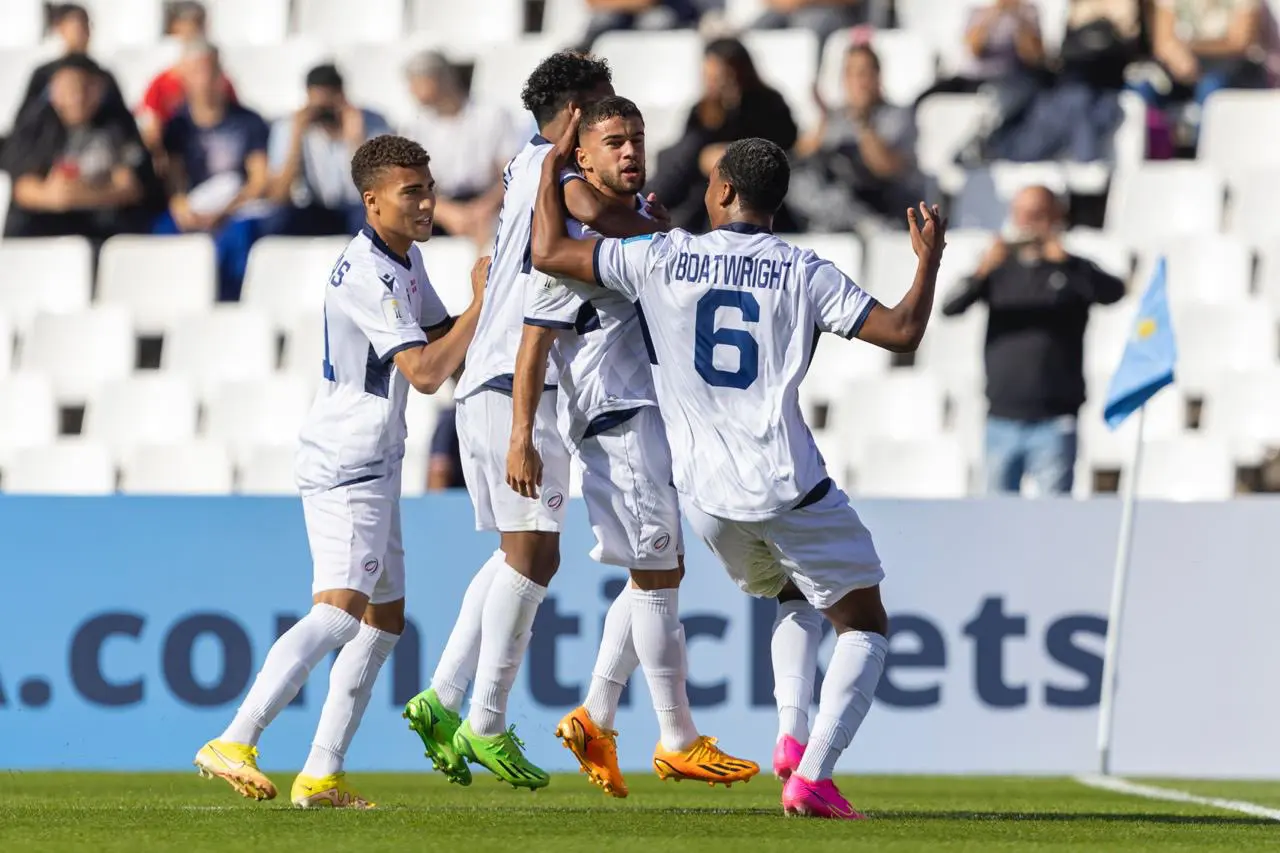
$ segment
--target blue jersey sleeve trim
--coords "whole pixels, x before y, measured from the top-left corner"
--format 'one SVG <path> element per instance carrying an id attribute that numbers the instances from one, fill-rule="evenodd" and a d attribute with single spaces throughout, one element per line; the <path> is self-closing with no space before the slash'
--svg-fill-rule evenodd
<path id="1" fill-rule="evenodd" d="M 602 238 L 596 242 L 593 248 L 593 275 L 595 279 L 595 283 L 601 286 L 607 286 L 604 281 L 601 272 L 601 252 L 604 241 Z"/>
<path id="2" fill-rule="evenodd" d="M 425 333 L 430 333 L 441 330 L 450 330 L 456 322 L 457 318 L 453 316 L 446 316 L 446 318 L 440 322 L 430 326 L 423 326 L 422 328 Z"/>
<path id="3" fill-rule="evenodd" d="M 558 330 L 570 330 L 574 328 L 574 323 L 565 321 L 539 318 L 525 317 L 523 321 L 525 325 Z"/>
<path id="4" fill-rule="evenodd" d="M 858 336 L 863 325 L 873 309 L 879 304 L 877 300 L 873 299 L 869 299 L 867 305 L 855 321 L 851 328 L 845 336 L 848 339 L 852 339 Z"/>
<path id="5" fill-rule="evenodd" d="M 395 355 L 403 351 L 410 349 L 424 346 L 427 341 L 416 341 L 412 342 L 406 342 L 394 347 L 381 357 L 382 363 L 388 363 L 393 359 Z"/>

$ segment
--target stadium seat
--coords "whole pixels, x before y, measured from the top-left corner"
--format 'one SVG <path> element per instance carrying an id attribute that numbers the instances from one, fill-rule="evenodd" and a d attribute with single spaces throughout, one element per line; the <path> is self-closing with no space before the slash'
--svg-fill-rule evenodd
<path id="1" fill-rule="evenodd" d="M 476 58 L 475 69 L 470 90 L 477 101 L 500 106 L 513 112 L 525 115 L 521 94 L 528 76 L 541 61 L 561 47 L 563 43 L 555 41 L 544 36 L 526 36 L 501 46 L 501 50 L 482 51 Z"/>
<path id="2" fill-rule="evenodd" d="M 268 46 L 280 43 L 286 38 L 289 22 L 289 0 L 204 0 L 208 13 L 209 35 L 210 41 L 221 48 L 249 45 Z M 238 90 L 247 82 L 233 74 L 232 79 Z M 387 36 L 393 39 L 394 33 Z"/>
<path id="3" fill-rule="evenodd" d="M 122 457 L 141 444 L 164 444 L 185 442 L 193 439 L 196 433 L 199 405 L 192 385 L 180 377 L 170 375 L 138 373 L 131 377 L 106 384 L 94 390 L 87 403 L 81 434 L 106 446 L 118 457 Z"/>
<path id="4" fill-rule="evenodd" d="M 906 232 L 890 232 L 876 235 L 867 245 L 864 267 L 864 287 L 881 302 L 892 306 L 908 291 L 914 279 L 917 261 Z M 983 231 L 958 229 L 947 233 L 947 248 L 940 268 L 934 310 L 939 311 L 945 298 L 962 279 L 972 274 L 990 243 L 993 235 Z"/>
<path id="5" fill-rule="evenodd" d="M 1137 415 L 1131 416 L 1114 432 L 1106 424 L 1102 415 L 1111 372 L 1089 378 L 1087 399 L 1078 416 L 1079 455 L 1092 470 L 1121 470 L 1129 464 L 1136 436 Z M 1187 430 L 1186 396 L 1179 384 L 1161 390 L 1147 403 L 1143 434 L 1145 440 L 1173 439 L 1183 436 Z"/>
<path id="6" fill-rule="evenodd" d="M 296 447 L 301 426 L 312 399 L 314 384 L 299 377 L 285 376 L 265 376 L 257 379 L 225 383 L 215 390 L 206 402 L 203 436 L 223 444 L 237 463 L 244 464 L 254 449 L 266 446 Z"/>
<path id="7" fill-rule="evenodd" d="M 9 460 L 31 448 L 54 443 L 58 432 L 58 411 L 51 384 L 43 375 L 32 373 L 20 373 L 0 379 L 0 468 L 4 468 Z"/>
<path id="8" fill-rule="evenodd" d="M 1108 197 L 1105 219 L 1105 231 L 1136 245 L 1148 245 L 1181 237 L 1219 232 L 1223 216 L 1224 183 L 1218 175 L 1198 163 L 1182 161 L 1159 161 L 1147 163 L 1118 174 Z"/>
<path id="9" fill-rule="evenodd" d="M 92 24 L 93 50 L 108 53 L 117 48 L 148 45 L 156 43 L 162 38 L 164 19 L 163 0 L 79 0 L 89 12 Z"/>
<path id="10" fill-rule="evenodd" d="M 425 395 L 411 390 L 407 398 L 406 411 L 407 448 L 423 453 L 427 453 L 438 419 L 441 408 L 449 405 L 449 396 L 444 393 L 437 395 Z"/>
<path id="11" fill-rule="evenodd" d="M 1257 168 L 1242 172 L 1238 177 L 1228 183 L 1227 231 L 1242 241 L 1258 244 L 1273 244 L 1280 238 L 1280 220 L 1270 212 L 1275 199 L 1280 196 L 1280 165 L 1267 168 Z"/>
<path id="12" fill-rule="evenodd" d="M 175 39 L 164 39 L 145 44 L 124 46 L 111 51 L 104 64 L 109 67 L 116 79 L 126 103 L 132 108 L 140 103 L 149 85 L 156 76 L 177 62 L 181 54 L 181 44 Z"/>
<path id="13" fill-rule="evenodd" d="M 37 46 L 40 42 L 44 31 L 45 16 L 44 3 L 39 0 L 2 0 L 4 25 L 0 29 L 0 51 Z"/>
<path id="14" fill-rule="evenodd" d="M 1252 249 L 1231 235 L 1203 234 L 1194 240 L 1164 241 L 1141 252 L 1135 280 L 1136 290 L 1139 294 L 1148 284 L 1156 262 L 1162 254 L 1167 260 L 1168 295 L 1171 306 L 1176 310 L 1205 304 L 1232 305 L 1248 301 L 1251 297 L 1254 259 Z"/>
<path id="15" fill-rule="evenodd" d="M 76 440 L 70 440 L 26 449 L 9 460 L 3 471 L 3 490 L 11 494 L 50 495 L 104 495 L 113 493 L 116 488 L 116 469 L 109 451 L 99 444 Z"/>
<path id="16" fill-rule="evenodd" d="M 287 329 L 299 314 L 313 314 L 323 308 L 325 293 L 330 274 L 350 239 L 346 236 L 312 238 L 298 237 L 266 237 L 256 242 L 250 254 L 241 299 L 242 304 L 259 309 L 280 329 Z"/>
<path id="17" fill-rule="evenodd" d="M 560 46 L 578 44 L 587 31 L 591 15 L 590 8 L 581 0 L 545 0 L 542 21 L 541 35 Z"/>
<path id="18" fill-rule="evenodd" d="M 817 78 L 819 45 L 815 34 L 810 30 L 794 28 L 783 30 L 752 30 L 742 34 L 742 40 L 764 82 L 780 92 L 791 109 L 793 118 L 802 130 L 814 127 L 821 118 L 818 107 L 813 98 L 813 81 Z"/>
<path id="19" fill-rule="evenodd" d="M 972 8 L 986 4 L 986 0 L 949 0 L 940 4 L 934 0 L 895 0 L 894 7 L 899 27 L 921 35 L 939 53 L 943 76 L 954 75 L 969 55 L 963 40 L 966 25 Z"/>
<path id="20" fill-rule="evenodd" d="M 780 235 L 789 242 L 803 249 L 810 249 L 821 258 L 831 262 L 842 272 L 857 282 L 861 282 L 863 274 L 863 250 L 862 243 L 855 234 L 794 234 Z"/>
<path id="21" fill-rule="evenodd" d="M 223 67 L 235 86 L 241 104 L 259 113 L 268 122 L 291 115 L 305 104 L 305 76 L 311 68 L 332 58 L 319 43 L 309 38 L 299 37 L 279 42 L 257 42 L 220 48 Z"/>
<path id="22" fill-rule="evenodd" d="M 1180 311 L 1176 309 L 1172 319 L 1178 348 L 1177 376 L 1179 385 L 1193 395 L 1212 391 L 1217 377 L 1226 372 L 1256 370 L 1276 365 L 1278 352 L 1276 320 L 1260 301 L 1251 301 L 1246 303 L 1196 306 Z"/>
<path id="23" fill-rule="evenodd" d="M 901 106 L 911 106 L 936 80 L 936 51 L 923 36 L 911 31 L 898 29 L 876 30 L 872 36 L 871 43 L 881 62 L 881 82 L 886 101 Z M 822 96 L 830 107 L 837 107 L 845 103 L 842 81 L 844 56 L 852 40 L 852 30 L 839 30 L 829 36 L 823 48 L 818 83 Z"/>
<path id="24" fill-rule="evenodd" d="M 1042 184 L 1061 196 L 1067 191 L 1066 173 L 1062 165 L 1054 162 L 1038 163 L 1000 163 L 967 171 L 964 185 L 957 200 L 950 224 L 951 228 L 971 228 L 998 230 L 1006 223 L 1010 201 L 1022 188 Z"/>
<path id="25" fill-rule="evenodd" d="M 56 398 L 63 404 L 76 405 L 85 403 L 102 384 L 126 377 L 133 368 L 137 356 L 134 334 L 127 311 L 117 306 L 103 306 L 72 314 L 40 314 L 21 345 L 19 362 L 22 369 L 43 372 L 52 381 Z"/>
<path id="26" fill-rule="evenodd" d="M 0 136 L 7 136 L 12 128 L 18 110 L 24 97 L 31 73 L 39 64 L 55 57 L 46 46 L 0 49 Z M 5 26 L 0 26 L 0 33 L 5 33 L 8 28 L 6 17 Z"/>
<path id="27" fill-rule="evenodd" d="M 296 316 L 286 331 L 281 367 L 283 373 L 313 381 L 323 376 L 324 344 L 324 320 L 322 310 L 313 310 Z"/>
<path id="28" fill-rule="evenodd" d="M 465 238 L 437 237 L 419 245 L 427 272 L 434 289 L 451 315 L 459 315 L 472 301 L 470 273 L 479 255 L 474 243 Z"/>
<path id="29" fill-rule="evenodd" d="M 409 91 L 405 72 L 408 60 L 420 50 L 439 46 L 418 35 L 371 43 L 359 43 L 340 41 L 333 46 L 334 59 L 343 77 L 345 94 L 351 102 L 381 113 L 394 129 L 402 127 L 414 114 L 416 103 Z"/>
<path id="30" fill-rule="evenodd" d="M 689 108 L 685 106 L 658 106 L 652 105 L 642 110 L 645 123 L 646 167 L 650 176 L 657 173 L 657 160 L 660 153 L 676 143 L 683 135 L 689 115 Z"/>
<path id="31" fill-rule="evenodd" d="M 954 163 L 955 157 L 991 119 L 995 106 L 993 101 L 984 94 L 933 94 L 922 101 L 916 113 L 917 134 L 916 155 L 918 165 L 924 173 L 936 179 L 942 191 L 949 194 L 957 193 L 963 188 L 965 171 Z"/>
<path id="32" fill-rule="evenodd" d="M 860 497 L 880 498 L 945 499 L 965 497 L 968 492 L 969 472 L 964 453 L 956 437 L 946 435 L 909 441 L 899 441 L 874 438 L 869 441 L 857 472 L 855 494 Z"/>
<path id="33" fill-rule="evenodd" d="M 981 386 L 985 375 L 983 357 L 987 323 L 987 312 L 985 304 L 978 304 L 971 307 L 962 315 L 955 317 L 933 316 L 916 356 L 916 366 L 936 378 L 947 389 L 966 390 Z"/>
<path id="34" fill-rule="evenodd" d="M 0 377 L 6 376 L 9 372 L 12 364 L 15 347 L 14 331 L 8 319 L 0 313 Z"/>
<path id="35" fill-rule="evenodd" d="M 206 314 L 180 321 L 165 338 L 161 359 L 161 368 L 187 377 L 195 382 L 202 397 L 209 397 L 221 383 L 262 379 L 273 372 L 276 359 L 276 341 L 268 319 L 259 310 L 237 305 L 219 305 Z"/>
<path id="36" fill-rule="evenodd" d="M 405 0 L 360 0 L 358 10 L 354 14 L 351 0 L 307 0 L 293 4 L 294 32 L 313 37 L 327 43 L 392 41 L 402 36 L 406 28 Z"/>
<path id="37" fill-rule="evenodd" d="M 216 442 L 188 442 L 179 444 L 140 446 L 123 459 L 121 477 L 121 491 L 130 494 L 202 495 L 221 495 L 231 493 L 234 480 L 232 462 L 225 448 Z"/>
<path id="38" fill-rule="evenodd" d="M 1091 260 L 1104 270 L 1128 282 L 1134 271 L 1134 255 L 1131 249 L 1122 241 L 1102 231 L 1088 228 L 1073 228 L 1063 235 L 1064 247 L 1068 253 Z"/>
<path id="39" fill-rule="evenodd" d="M 1091 309 L 1084 339 L 1085 371 L 1088 376 L 1109 376 L 1118 366 L 1126 343 L 1133 331 L 1137 318 L 1138 300 L 1127 298 L 1118 304 L 1109 306 L 1096 306 Z"/>
<path id="40" fill-rule="evenodd" d="M 1226 373 L 1218 377 L 1203 406 L 1200 428 L 1203 433 L 1228 443 L 1234 460 L 1251 465 L 1260 463 L 1268 449 L 1280 446 L 1280 367 L 1273 366 L 1262 370 Z"/>
<path id="41" fill-rule="evenodd" d="M 214 304 L 216 292 L 216 267 L 214 246 L 210 237 L 203 233 L 159 237 L 135 235 L 122 235 L 110 238 L 103 244 L 99 259 L 97 300 L 100 304 L 121 306 L 131 312 L 136 330 L 145 336 L 162 334 L 184 319 L 207 312 Z"/>
<path id="42" fill-rule="evenodd" d="M 769 10 L 766 0 L 725 0 L 724 4 L 725 23 L 735 30 L 746 30 L 759 18 Z M 561 0 L 561 2 L 579 2 L 579 0 Z"/>
<path id="43" fill-rule="evenodd" d="M 20 337 L 25 335 L 37 314 L 78 312 L 87 308 L 91 300 L 93 255 L 89 242 L 81 237 L 0 239 L 0 268 L 5 271 L 0 277 L 0 310 L 9 320 Z"/>
<path id="44" fill-rule="evenodd" d="M 517 39 L 523 30 L 524 13 L 523 0 L 469 0 L 465 3 L 445 2 L 438 0 L 410 0 L 412 30 L 428 33 L 442 44 L 465 44 L 508 42 Z"/>
<path id="45" fill-rule="evenodd" d="M 1226 444 L 1206 436 L 1187 436 L 1179 438 L 1148 441 L 1144 446 L 1135 492 L 1139 498 L 1178 501 L 1218 501 L 1231 499 L 1235 491 L 1235 471 Z"/>
<path id="46" fill-rule="evenodd" d="M 861 341 L 849 341 L 832 334 L 822 334 L 819 340 L 805 377 L 799 388 L 799 399 L 807 421 L 814 425 L 820 425 L 819 407 L 832 407 L 849 394 L 851 384 L 861 379 L 886 375 L 890 365 L 890 354 L 886 351 Z"/>
<path id="47" fill-rule="evenodd" d="M 945 393 L 937 380 L 919 371 L 899 371 L 880 377 L 860 379 L 850 383 L 846 394 L 832 402 L 828 428 L 847 438 L 853 444 L 865 445 L 865 440 L 873 437 L 912 439 L 932 437 L 944 429 Z"/>
<path id="48" fill-rule="evenodd" d="M 676 31 L 660 32 L 613 31 L 603 34 L 594 44 L 593 51 L 608 60 L 613 70 L 614 89 L 636 102 L 642 111 L 649 106 L 689 106 L 697 97 L 697 83 L 701 78 L 703 47 L 700 37 L 694 31 Z"/>
<path id="49" fill-rule="evenodd" d="M 1245 91 L 1224 89 L 1212 93 L 1205 102 L 1196 159 L 1230 180 L 1257 169 L 1277 166 L 1277 154 L 1268 146 L 1258 144 L 1258 140 L 1280 138 L 1280 94 L 1272 90 Z"/>
<path id="50" fill-rule="evenodd" d="M 414 452 L 406 455 L 402 462 L 401 497 L 405 498 L 422 496 L 426 491 L 426 483 L 428 472 L 428 456 L 424 451 L 416 450 Z"/>
<path id="51" fill-rule="evenodd" d="M 298 495 L 295 471 L 296 449 L 288 447 L 267 446 L 253 449 L 247 453 L 245 461 L 240 465 L 237 492 L 246 495 Z"/>

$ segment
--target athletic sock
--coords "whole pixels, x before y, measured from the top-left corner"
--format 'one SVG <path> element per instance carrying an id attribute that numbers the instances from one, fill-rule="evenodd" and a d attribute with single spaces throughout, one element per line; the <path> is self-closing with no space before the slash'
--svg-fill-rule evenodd
<path id="1" fill-rule="evenodd" d="M 805 600 L 779 602 L 771 640 L 771 655 L 774 678 L 774 694 L 779 716 L 778 740 L 787 734 L 802 744 L 807 743 L 809 736 L 809 715 L 813 700 L 818 648 L 821 642 L 824 617 Z"/>
<path id="2" fill-rule="evenodd" d="M 476 675 L 481 639 L 482 616 L 485 600 L 493 579 L 505 565 L 505 554 L 499 549 L 490 557 L 473 578 L 466 591 L 456 620 L 431 680 L 431 686 L 444 706 L 456 713 L 461 709 L 467 689 Z"/>
<path id="3" fill-rule="evenodd" d="M 628 681 L 639 663 L 633 638 L 631 586 L 627 583 L 612 603 L 606 615 L 599 651 L 589 689 L 583 704 L 592 721 L 603 728 L 613 729 L 620 699 Z"/>
<path id="4" fill-rule="evenodd" d="M 485 599 L 482 616 L 482 632 L 473 697 L 468 717 L 473 731 L 480 736 L 496 736 L 506 728 L 506 708 L 508 699 L 529 641 L 538 606 L 545 597 L 547 589 L 505 565 L 496 573 Z"/>
<path id="5" fill-rule="evenodd" d="M 681 751 L 688 748 L 699 736 L 692 718 L 686 687 L 686 666 L 684 632 L 678 616 L 678 588 L 653 590 L 632 589 L 632 631 L 636 650 L 648 684 L 659 725 L 663 747 L 668 750 Z"/>
<path id="6" fill-rule="evenodd" d="M 831 778 L 838 759 L 851 742 L 872 704 L 876 688 L 882 673 L 888 644 L 884 636 L 870 632 L 848 631 L 839 636 L 823 682 L 818 711 L 811 736 L 796 773 L 803 778 L 816 781 Z"/>

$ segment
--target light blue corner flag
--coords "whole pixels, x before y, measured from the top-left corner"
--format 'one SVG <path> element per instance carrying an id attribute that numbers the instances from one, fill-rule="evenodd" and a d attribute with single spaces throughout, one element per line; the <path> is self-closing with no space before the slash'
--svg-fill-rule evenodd
<path id="1" fill-rule="evenodd" d="M 1177 358 L 1176 344 L 1170 317 L 1167 293 L 1167 260 L 1160 256 L 1141 302 L 1131 335 L 1127 343 L 1119 365 L 1110 382 L 1103 416 L 1109 428 L 1114 430 L 1131 414 L 1139 409 L 1160 390 L 1174 381 L 1174 371 Z"/>

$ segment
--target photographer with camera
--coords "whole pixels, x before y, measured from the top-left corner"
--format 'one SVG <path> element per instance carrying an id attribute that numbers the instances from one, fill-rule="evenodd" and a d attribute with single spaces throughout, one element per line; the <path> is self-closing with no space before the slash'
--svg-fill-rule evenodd
<path id="1" fill-rule="evenodd" d="M 1086 397 L 1083 364 L 1084 335 L 1091 305 L 1117 303 L 1125 294 L 1125 284 L 1090 261 L 1067 253 L 1062 242 L 1064 208 L 1052 191 L 1042 185 L 1023 188 L 1011 202 L 1009 227 L 990 246 L 975 273 L 944 301 L 943 316 L 957 316 L 981 300 L 989 306 L 984 356 L 989 407 L 986 428 L 986 475 L 989 492 L 1020 492 L 1024 474 L 1033 481 L 1039 494 L 1070 494 L 1077 448 L 1076 416 Z"/>
<path id="2" fill-rule="evenodd" d="M 311 69 L 306 76 L 307 105 L 290 118 L 280 119 L 273 125 L 268 146 L 268 157 L 271 176 L 269 199 L 284 207 L 269 227 L 270 232 L 299 236 L 319 236 L 358 233 L 364 222 L 364 206 L 350 178 L 350 161 L 355 150 L 368 139 L 392 132 L 380 114 L 351 105 L 345 98 L 343 79 L 334 64 L 324 64 Z"/>

